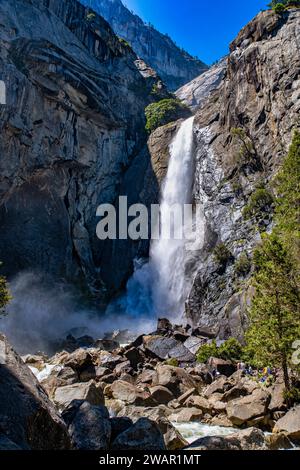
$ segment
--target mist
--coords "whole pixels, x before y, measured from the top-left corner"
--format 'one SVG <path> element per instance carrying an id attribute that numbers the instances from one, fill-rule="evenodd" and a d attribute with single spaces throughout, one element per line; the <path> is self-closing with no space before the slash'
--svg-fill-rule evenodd
<path id="1" fill-rule="evenodd" d="M 68 334 L 72 334 L 76 338 L 87 334 L 96 340 L 103 338 L 105 334 L 118 330 L 129 330 L 134 335 L 150 332 L 155 325 L 155 321 L 148 320 L 142 316 L 140 318 L 124 315 L 120 309 L 118 311 L 117 303 L 112 303 L 106 312 L 85 306 L 73 287 L 63 282 L 56 282 L 42 274 L 34 272 L 23 272 L 18 275 L 8 284 L 13 298 L 6 309 L 6 316 L 0 316 L 0 331 L 4 333 L 17 351 L 21 354 L 35 353 L 39 351 L 49 354 L 55 353 L 55 345 L 65 339 Z"/>

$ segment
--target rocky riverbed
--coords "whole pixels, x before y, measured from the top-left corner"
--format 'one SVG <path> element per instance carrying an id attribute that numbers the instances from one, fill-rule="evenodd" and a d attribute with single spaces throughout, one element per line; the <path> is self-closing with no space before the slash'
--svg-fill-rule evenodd
<path id="1" fill-rule="evenodd" d="M 267 388 L 252 377 L 246 376 L 242 370 L 237 371 L 233 362 L 216 359 L 209 360 L 221 374 L 214 380 L 208 365 L 196 363 L 195 354 L 201 344 L 211 341 L 215 333 L 206 329 L 176 326 L 165 320 L 159 320 L 156 332 L 140 336 L 125 346 L 120 346 L 119 341 L 124 341 L 124 334 L 116 333 L 96 341 L 89 337 L 76 338 L 69 336 L 63 343 L 64 349 L 50 358 L 41 353 L 20 357 L 12 349 L 4 336 L 0 337 L 1 355 L 0 378 L 1 382 L 0 401 L 0 448 L 30 449 L 67 448 L 95 450 L 124 450 L 141 449 L 145 450 L 212 449 L 224 450 L 281 449 L 293 449 L 300 441 L 300 405 L 289 410 L 283 400 L 283 383 L 281 377 L 277 377 L 275 383 Z"/>

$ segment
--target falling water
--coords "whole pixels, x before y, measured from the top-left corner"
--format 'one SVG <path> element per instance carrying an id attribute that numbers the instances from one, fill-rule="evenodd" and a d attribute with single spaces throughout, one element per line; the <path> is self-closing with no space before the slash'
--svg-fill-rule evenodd
<path id="1" fill-rule="evenodd" d="M 137 260 L 134 274 L 128 283 L 125 301 L 127 315 L 131 315 L 150 317 L 164 316 L 174 319 L 182 317 L 184 310 L 184 304 L 188 294 L 189 283 L 186 271 L 191 255 L 187 249 L 187 241 L 185 237 L 178 237 L 174 236 L 178 229 L 184 229 L 182 217 L 179 221 L 181 227 L 172 219 L 173 236 L 164 238 L 163 234 L 168 234 L 170 208 L 177 204 L 183 210 L 184 204 L 191 204 L 194 170 L 193 145 L 193 116 L 182 123 L 182 124 L 170 147 L 170 159 L 167 174 L 162 189 L 160 208 L 160 238 L 151 242 L 149 261 L 142 266 Z"/>

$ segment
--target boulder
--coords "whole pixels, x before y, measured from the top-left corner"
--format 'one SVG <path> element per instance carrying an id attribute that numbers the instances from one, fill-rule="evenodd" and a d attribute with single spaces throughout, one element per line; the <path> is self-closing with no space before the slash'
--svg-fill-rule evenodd
<path id="1" fill-rule="evenodd" d="M 32 372 L 17 353 L 13 350 L 4 335 L 0 335 L 0 433 L 2 436 L 2 446 L 18 447 L 22 449 L 45 450 L 55 450 L 68 449 L 70 446 L 70 439 L 68 435 L 66 427 L 50 400 Z"/>
<path id="2" fill-rule="evenodd" d="M 207 399 L 208 398 L 215 393 L 224 393 L 231 388 L 231 385 L 228 380 L 227 377 L 223 376 L 219 376 L 216 380 L 211 383 L 204 391 L 204 395 Z"/>
<path id="3" fill-rule="evenodd" d="M 134 385 L 124 381 L 120 380 L 116 380 L 110 387 L 110 393 L 114 399 L 123 401 L 125 404 L 129 404 L 139 406 L 154 406 L 155 403 L 150 393 L 138 388 Z"/>
<path id="4" fill-rule="evenodd" d="M 176 367 L 165 365 L 159 365 L 156 370 L 156 374 L 153 378 L 153 385 L 159 385 L 163 386 L 167 388 L 172 392 L 175 397 L 178 397 L 192 388 L 197 388 L 197 384 L 195 380 L 183 369 Z"/>
<path id="5" fill-rule="evenodd" d="M 273 434 L 268 434 L 266 437 L 266 441 L 269 449 L 272 450 L 278 450 L 291 449 L 294 447 L 292 443 L 285 433 L 276 433 L 278 434 L 271 433 Z"/>
<path id="6" fill-rule="evenodd" d="M 236 367 L 231 361 L 227 361 L 219 358 L 215 358 L 213 357 L 209 359 L 208 364 L 211 369 L 215 369 L 218 373 L 227 377 L 229 377 L 236 371 Z"/>
<path id="7" fill-rule="evenodd" d="M 162 451 L 166 450 L 163 436 L 157 424 L 147 418 L 141 418 L 134 424 L 122 433 L 118 435 L 111 445 L 111 450 L 116 451 L 132 450 L 151 451 Z"/>
<path id="8" fill-rule="evenodd" d="M 168 357 L 171 358 L 178 359 L 176 360 L 180 363 L 190 363 L 195 362 L 196 358 L 194 354 L 192 354 L 181 342 L 177 342 L 179 343 L 168 352 Z"/>
<path id="9" fill-rule="evenodd" d="M 201 338 L 196 336 L 191 336 L 183 343 L 185 347 L 186 348 L 194 355 L 196 355 L 200 347 L 206 342 L 205 338 Z"/>
<path id="10" fill-rule="evenodd" d="M 102 391 L 100 387 L 97 387 L 95 381 L 92 381 L 84 383 L 79 383 L 68 386 L 60 387 L 56 389 L 54 396 L 54 400 L 57 405 L 61 408 L 65 408 L 74 400 L 83 400 L 88 402 L 92 405 L 104 405 L 104 396 Z"/>
<path id="11" fill-rule="evenodd" d="M 169 354 L 175 347 L 182 344 L 172 337 L 166 337 L 157 335 L 155 336 L 144 336 L 143 341 L 143 345 L 146 351 L 157 357 L 162 360 L 164 360 L 170 357 Z"/>
<path id="12" fill-rule="evenodd" d="M 120 356 L 116 354 L 113 354 L 109 352 L 105 351 L 101 351 L 99 355 L 99 357 L 98 361 L 99 361 L 98 365 L 108 368 L 112 370 L 120 363 L 125 361 L 125 359 Z"/>
<path id="13" fill-rule="evenodd" d="M 22 448 L 20 447 L 12 441 L 7 437 L 6 436 L 1 434 L 0 437 L 0 451 L 6 451 L 10 450 L 11 451 L 18 450 L 22 450 Z"/>
<path id="14" fill-rule="evenodd" d="M 287 408 L 284 397 L 285 386 L 284 383 L 275 383 L 274 385 L 269 388 L 269 390 L 271 394 L 271 400 L 268 408 L 273 413 L 277 411 L 283 411 L 287 410 Z"/>
<path id="15" fill-rule="evenodd" d="M 169 408 L 164 405 L 160 405 L 155 407 L 151 407 L 135 406 L 129 405 L 124 407 L 118 412 L 118 416 L 125 416 L 130 418 L 134 423 L 139 419 L 144 417 L 148 418 L 153 421 L 158 422 L 159 419 L 164 418 L 168 418 L 172 412 Z"/>
<path id="16" fill-rule="evenodd" d="M 173 414 L 169 416 L 170 421 L 181 423 L 188 422 L 200 422 L 203 416 L 203 411 L 198 408 L 182 408 L 184 409 L 175 410 L 177 411 Z"/>
<path id="17" fill-rule="evenodd" d="M 241 379 L 238 383 L 229 390 L 225 392 L 222 398 L 222 401 L 227 402 L 253 393 L 254 390 L 258 388 L 258 384 L 252 380 L 245 377 Z"/>
<path id="18" fill-rule="evenodd" d="M 118 436 L 131 427 L 133 423 L 131 419 L 128 417 L 114 417 L 110 419 L 111 429 L 111 441 L 113 442 Z"/>
<path id="19" fill-rule="evenodd" d="M 83 369 L 93 364 L 92 357 L 89 351 L 85 349 L 81 348 L 76 350 L 70 354 L 68 356 L 64 362 L 65 367 L 70 367 L 75 370 L 78 371 Z"/>
<path id="20" fill-rule="evenodd" d="M 274 433 L 284 433 L 292 440 L 298 442 L 300 441 L 300 405 L 293 408 L 286 413 L 284 417 L 283 417 L 277 421 L 273 430 Z"/>
<path id="21" fill-rule="evenodd" d="M 152 387 L 149 389 L 151 396 L 156 403 L 161 404 L 167 404 L 174 399 L 174 397 L 171 391 L 165 387 L 160 385 L 158 386 Z"/>
<path id="22" fill-rule="evenodd" d="M 156 375 L 155 370 L 145 369 L 139 374 L 138 374 L 136 382 L 138 384 L 151 384 L 153 380 Z"/>
<path id="23" fill-rule="evenodd" d="M 205 326 L 199 326 L 193 329 L 192 328 L 191 334 L 192 336 L 203 337 L 208 339 L 212 339 L 216 338 L 216 332 L 215 332 L 207 327 Z"/>
<path id="24" fill-rule="evenodd" d="M 119 376 L 124 373 L 126 373 L 132 371 L 132 367 L 129 360 L 128 360 L 124 362 L 119 363 L 121 364 L 116 365 L 115 370 L 114 368 L 114 373 Z"/>
<path id="25" fill-rule="evenodd" d="M 187 442 L 176 429 L 173 425 L 168 419 L 164 418 L 160 418 L 157 422 L 159 428 L 163 435 L 166 448 L 169 451 L 180 450 L 184 448 L 188 443 Z"/>
<path id="26" fill-rule="evenodd" d="M 111 339 L 104 339 L 100 340 L 97 340 L 95 343 L 95 347 L 99 349 L 106 350 L 104 351 L 112 352 L 120 347 L 120 345 L 118 341 Z"/>
<path id="27" fill-rule="evenodd" d="M 158 319 L 157 326 L 157 331 L 165 333 L 169 331 L 172 331 L 172 327 L 173 328 L 171 323 L 168 319 L 162 318 L 164 319 Z"/>
<path id="28" fill-rule="evenodd" d="M 256 428 L 251 428 L 226 436 L 210 436 L 199 439 L 188 446 L 185 450 L 195 451 L 198 450 L 202 451 L 211 450 L 232 450 L 236 451 L 245 450 L 267 450 L 264 433 L 260 430 Z"/>
<path id="29" fill-rule="evenodd" d="M 185 404 L 186 401 L 193 395 L 197 393 L 195 388 L 194 387 L 188 390 L 183 394 L 179 397 L 177 398 L 177 402 L 181 405 Z"/>
<path id="30" fill-rule="evenodd" d="M 68 428 L 72 443 L 74 449 L 79 450 L 100 451 L 107 450 L 109 447 L 111 435 L 111 425 L 108 412 L 104 407 L 92 405 L 89 402 L 85 401 L 78 408 Z"/>
<path id="31" fill-rule="evenodd" d="M 126 351 L 124 355 L 126 355 L 125 356 L 129 362 L 130 366 L 135 370 L 137 369 L 138 364 L 145 362 L 145 357 L 139 349 L 133 347 Z"/>
<path id="32" fill-rule="evenodd" d="M 227 415 L 230 420 L 234 425 L 239 426 L 251 421 L 255 418 L 263 416 L 266 414 L 269 401 L 270 397 L 269 393 L 261 389 L 256 389 L 251 395 L 232 401 L 227 404 Z"/>
<path id="33" fill-rule="evenodd" d="M 206 413 L 210 413 L 212 408 L 212 404 L 205 398 L 201 396 L 191 396 L 186 400 L 184 404 L 186 407 L 190 407 L 200 409 L 204 414 Z"/>

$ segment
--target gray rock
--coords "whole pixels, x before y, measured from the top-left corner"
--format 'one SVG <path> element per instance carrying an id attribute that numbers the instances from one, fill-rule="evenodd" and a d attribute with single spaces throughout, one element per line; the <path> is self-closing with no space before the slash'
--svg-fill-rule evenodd
<path id="1" fill-rule="evenodd" d="M 103 407 L 94 406 L 87 402 L 83 402 L 76 412 L 74 417 L 69 427 L 69 432 L 74 449 L 80 450 L 99 451 L 107 450 L 109 447 L 111 435 L 111 425 L 108 412 L 103 417 Z"/>
<path id="2" fill-rule="evenodd" d="M 199 60 L 192 57 L 175 45 L 171 38 L 161 33 L 151 26 L 146 24 L 136 15 L 131 12 L 124 6 L 120 0 L 92 0 L 87 3 L 101 14 L 111 25 L 116 33 L 130 44 L 138 56 L 140 57 L 156 71 L 167 85 L 169 89 L 173 91 L 202 73 L 207 70 L 207 66 Z"/>
<path id="3" fill-rule="evenodd" d="M 235 425 L 238 426 L 248 423 L 255 418 L 264 416 L 267 412 L 268 405 L 270 400 L 270 394 L 262 389 L 256 389 L 252 394 L 239 399 L 234 400 L 229 402 L 226 407 L 229 420 Z"/>
<path id="4" fill-rule="evenodd" d="M 65 425 L 59 416 L 55 408 L 33 374 L 17 353 L 13 350 L 4 336 L 0 334 L 1 365 L 0 363 L 0 433 L 2 437 L 2 447 L 41 450 L 57 450 L 68 449 L 70 446 L 70 442 Z"/>
<path id="5" fill-rule="evenodd" d="M 88 401 L 92 405 L 104 405 L 104 397 L 101 388 L 96 385 L 95 381 L 91 380 L 90 382 L 83 383 L 79 383 L 67 386 L 57 388 L 54 395 L 54 401 L 59 407 L 64 408 L 71 404 L 73 400 L 81 400 Z"/>
<path id="6" fill-rule="evenodd" d="M 128 429 L 119 435 L 114 441 L 111 446 L 111 450 L 115 451 L 124 450 L 132 450 L 153 451 L 166 450 L 164 441 L 163 436 L 157 424 L 147 418 L 141 418 L 134 424 Z"/>
<path id="7" fill-rule="evenodd" d="M 284 417 L 283 417 L 277 421 L 273 430 L 274 433 L 279 433 L 283 432 L 291 439 L 296 441 L 300 441 L 300 406 L 298 405 L 293 408 L 286 413 Z"/>
<path id="8" fill-rule="evenodd" d="M 216 436 L 202 438 L 194 442 L 185 449 L 193 451 L 200 450 L 233 450 L 237 451 L 244 450 L 267 450 L 264 433 L 260 430 L 255 428 L 250 428 L 231 435 L 223 437 L 214 437 Z"/>

